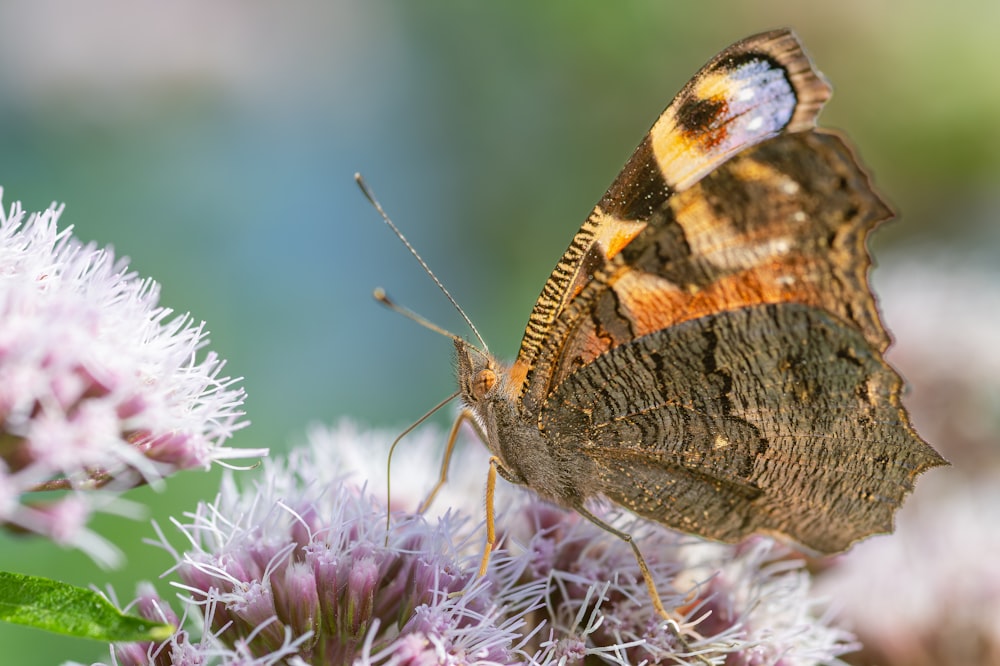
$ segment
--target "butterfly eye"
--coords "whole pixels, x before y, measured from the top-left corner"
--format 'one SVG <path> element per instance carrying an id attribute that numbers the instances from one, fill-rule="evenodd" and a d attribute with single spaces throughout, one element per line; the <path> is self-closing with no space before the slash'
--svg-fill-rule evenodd
<path id="1" fill-rule="evenodd" d="M 476 376 L 472 386 L 472 393 L 476 400 L 482 400 L 494 385 L 496 381 L 496 373 L 492 370 L 487 368 L 480 371 Z"/>

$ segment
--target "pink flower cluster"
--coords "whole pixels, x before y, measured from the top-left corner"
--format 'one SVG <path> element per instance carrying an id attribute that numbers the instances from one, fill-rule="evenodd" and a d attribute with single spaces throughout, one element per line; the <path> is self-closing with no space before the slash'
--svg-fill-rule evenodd
<path id="1" fill-rule="evenodd" d="M 373 466 L 366 477 L 373 478 L 391 439 L 343 427 L 332 431 L 312 430 L 310 444 L 293 450 L 286 459 L 266 459 L 262 475 L 240 486 L 227 474 L 217 499 L 174 521 L 185 546 L 177 549 L 162 532 L 159 544 L 174 556 L 173 583 L 185 599 L 186 624 L 167 642 L 112 646 L 112 663 L 123 666 L 207 663 L 263 666 L 278 663 L 398 666 L 595 663 L 630 664 L 843 664 L 836 657 L 854 647 L 848 634 L 826 623 L 821 605 L 809 598 L 809 574 L 768 539 L 758 539 L 736 548 L 712 544 L 657 528 L 641 530 L 641 542 L 664 602 L 683 617 L 684 645 L 652 608 L 633 554 L 625 543 L 572 513 L 553 508 L 518 490 L 497 520 L 503 536 L 484 578 L 477 575 L 485 535 L 457 512 L 449 510 L 437 519 L 395 511 L 388 529 L 380 490 L 359 488 L 346 478 L 343 460 L 363 451 Z M 165 602 L 145 588 L 133 607 L 146 618 L 175 619 Z M 479 506 L 479 497 L 467 497 L 464 505 Z"/>
<path id="2" fill-rule="evenodd" d="M 28 216 L 17 202 L 6 211 L 0 200 L 0 524 L 12 530 L 42 534 L 62 544 L 83 548 L 102 563 L 113 564 L 118 551 L 85 527 L 94 509 L 120 510 L 123 505 L 112 500 L 115 493 L 140 484 L 154 483 L 179 469 L 202 467 L 224 458 L 260 455 L 261 451 L 235 451 L 222 444 L 245 423 L 241 409 L 245 394 L 234 379 L 221 375 L 224 363 L 213 353 L 200 353 L 208 342 L 203 324 L 158 305 L 158 285 L 129 271 L 126 258 L 116 259 L 112 250 L 76 241 L 69 228 L 57 229 L 62 206 Z"/>

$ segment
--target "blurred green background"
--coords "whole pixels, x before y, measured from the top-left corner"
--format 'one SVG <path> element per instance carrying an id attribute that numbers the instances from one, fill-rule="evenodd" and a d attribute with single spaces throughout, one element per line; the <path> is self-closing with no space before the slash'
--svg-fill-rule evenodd
<path id="1" fill-rule="evenodd" d="M 248 1 L 6 0 L 0 8 L 0 180 L 6 206 L 18 199 L 30 210 L 65 201 L 63 224 L 73 224 L 80 239 L 113 245 L 139 273 L 162 283 L 162 303 L 206 321 L 230 374 L 245 376 L 251 427 L 237 435 L 235 446 L 285 448 L 312 421 L 332 422 L 345 415 L 366 423 L 404 426 L 453 390 L 450 343 L 379 307 L 370 298 L 372 287 L 383 286 L 399 301 L 460 334 L 466 332 L 456 314 L 381 222 L 353 184 L 353 172 L 363 172 L 389 212 L 502 357 L 513 356 L 532 302 L 571 236 L 673 93 L 713 54 L 739 38 L 773 27 L 793 26 L 837 92 L 820 122 L 848 131 L 880 187 L 904 218 L 878 234 L 873 246 L 882 265 L 912 253 L 950 253 L 987 266 L 1000 265 L 1000 74 L 1000 4 L 996 0 L 799 2 L 524 1 L 480 2 L 341 0 Z M 158 577 L 171 560 L 140 540 L 153 534 L 147 523 L 104 518 L 95 525 L 129 553 L 127 568 L 105 573 L 77 553 L 59 551 L 49 544 L 1 537 L 0 568 L 61 578 L 82 585 L 112 583 L 123 598 L 131 598 L 136 579 Z M 105 647 L 0 624 L 1 662 L 36 665 L 103 658 Z M 134 492 L 160 523 L 214 494 L 217 475 L 190 473 L 170 480 L 166 493 Z"/>

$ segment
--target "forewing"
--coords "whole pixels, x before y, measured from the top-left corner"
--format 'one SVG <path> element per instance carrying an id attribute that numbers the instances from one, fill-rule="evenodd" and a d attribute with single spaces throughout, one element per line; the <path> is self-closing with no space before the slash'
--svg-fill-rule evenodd
<path id="1" fill-rule="evenodd" d="M 602 269 L 651 224 L 656 226 L 666 201 L 676 193 L 684 191 L 734 155 L 781 132 L 800 132 L 814 127 L 817 114 L 831 93 L 828 85 L 810 63 L 795 35 L 786 29 L 753 36 L 726 49 L 700 70 L 664 111 L 577 234 L 549 278 L 532 311 L 511 376 L 510 388 L 516 396 L 529 392 L 536 396 L 550 384 L 550 367 L 536 369 L 536 361 L 553 341 L 555 322 Z M 683 255 L 683 245 L 674 249 Z"/>
<path id="2" fill-rule="evenodd" d="M 601 494 L 643 516 L 684 531 L 729 543 L 759 531 L 784 535 L 821 552 L 835 552 L 868 535 L 892 530 L 892 515 L 920 472 L 944 461 L 914 433 L 898 401 L 901 381 L 859 330 L 820 310 L 795 303 L 755 305 L 691 320 L 618 347 L 568 376 L 546 401 L 541 413 L 541 427 L 555 447 L 567 447 L 594 463 L 600 487 L 580 489 L 583 496 Z"/>

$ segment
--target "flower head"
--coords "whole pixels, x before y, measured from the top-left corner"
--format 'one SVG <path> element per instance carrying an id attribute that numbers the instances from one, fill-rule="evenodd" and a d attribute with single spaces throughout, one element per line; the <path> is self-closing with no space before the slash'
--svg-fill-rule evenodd
<path id="1" fill-rule="evenodd" d="M 17 202 L 6 212 L 0 200 L 0 523 L 10 528 L 43 534 L 61 543 L 82 547 L 108 564 L 116 552 L 85 528 L 90 512 L 108 501 L 81 493 L 88 489 L 120 490 L 144 483 L 154 483 L 178 469 L 209 466 L 213 461 L 238 455 L 222 444 L 245 423 L 241 407 L 244 395 L 233 379 L 220 375 L 224 364 L 213 352 L 197 357 L 207 342 L 204 326 L 157 304 L 159 288 L 154 281 L 139 279 L 111 249 L 82 244 L 71 236 L 71 228 L 57 229 L 62 206 L 27 216 Z M 48 503 L 25 501 L 27 493 L 46 490 L 71 491 Z M 239 455 L 259 455 L 261 451 L 242 451 Z"/>
<path id="2" fill-rule="evenodd" d="M 809 575 L 784 558 L 787 553 L 761 538 L 738 549 L 706 543 L 657 529 L 628 527 L 638 535 L 664 602 L 675 610 L 689 634 L 682 641 L 654 611 L 629 545 L 577 516 L 512 489 L 500 504 L 509 508 L 497 518 L 502 531 L 501 545 L 491 555 L 487 575 L 478 576 L 483 530 L 451 509 L 436 519 L 395 511 L 387 532 L 385 503 L 348 479 L 342 460 L 362 449 L 369 464 L 383 462 L 389 436 L 359 432 L 347 424 L 334 431 L 314 430 L 308 446 L 294 450 L 286 460 L 266 460 L 260 479 L 240 489 L 228 475 L 215 502 L 202 504 L 182 521 L 175 521 L 188 546 L 181 552 L 162 533 L 159 543 L 175 557 L 176 584 L 187 596 L 187 613 L 203 619 L 205 630 L 196 644 L 185 631 L 166 643 L 143 646 L 138 655 L 172 654 L 181 648 L 197 648 L 205 663 L 274 664 L 275 655 L 291 663 L 420 666 L 425 664 L 568 664 L 595 660 L 615 664 L 793 664 L 837 663 L 836 656 L 850 648 L 849 636 L 816 616 L 817 604 L 808 598 Z M 135 654 L 118 652 L 118 664 L 154 663 Z M 384 473 L 372 464 L 365 477 L 377 479 Z M 466 498 L 466 504 L 479 505 L 479 498 Z M 411 441 L 411 451 L 427 449 Z"/>

